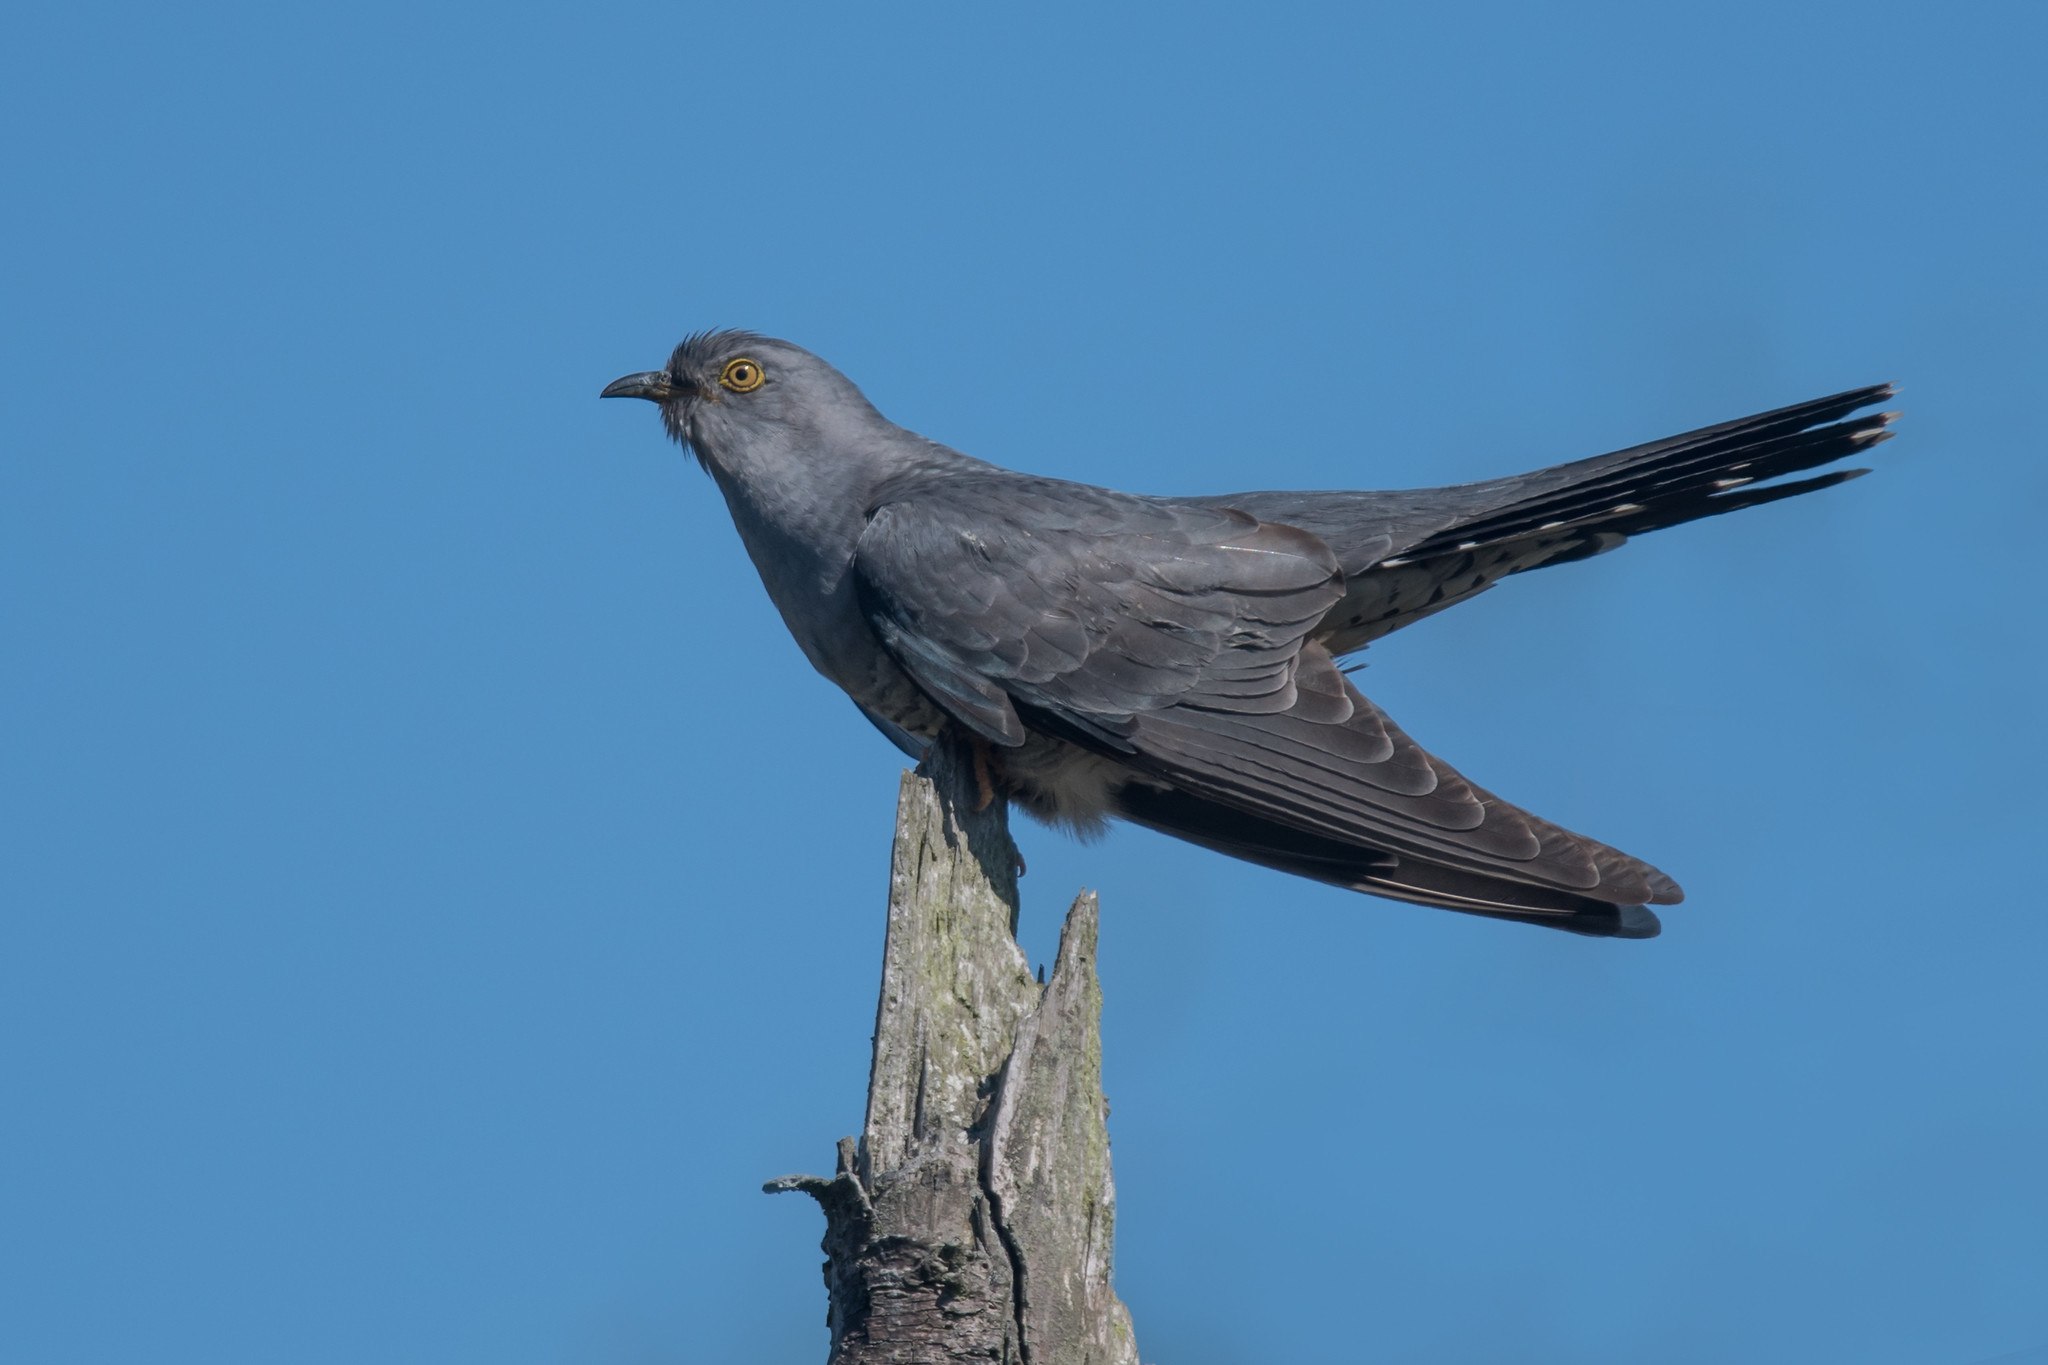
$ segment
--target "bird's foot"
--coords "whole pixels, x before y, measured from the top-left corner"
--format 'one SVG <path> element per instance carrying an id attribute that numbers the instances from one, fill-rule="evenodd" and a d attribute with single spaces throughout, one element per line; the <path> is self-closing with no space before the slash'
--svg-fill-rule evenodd
<path id="1" fill-rule="evenodd" d="M 973 736 L 970 741 L 973 775 L 976 783 L 977 799 L 974 809 L 977 814 L 984 812 L 994 803 L 997 795 L 994 776 L 995 759 L 988 742 L 979 736 Z"/>

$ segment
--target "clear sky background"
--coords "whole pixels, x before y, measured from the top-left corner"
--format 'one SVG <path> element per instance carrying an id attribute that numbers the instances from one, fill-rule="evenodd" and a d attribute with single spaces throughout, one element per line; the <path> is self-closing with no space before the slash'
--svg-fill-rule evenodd
<path id="1" fill-rule="evenodd" d="M 757 1192 L 763 1178 L 821 1168 L 861 1117 L 898 756 L 802 661 L 767 602 L 713 491 L 640 404 L 597 402 L 613 376 L 659 365 L 685 331 L 729 324 L 786 335 L 835 361 L 899 422 L 998 463 L 1144 491 L 1435 484 L 1510 473 L 1879 379 L 1902 381 L 1903 434 L 1855 486 L 1648 538 L 1613 556 L 1528 577 L 1374 648 L 1363 685 L 1419 738 L 1504 795 L 1657 861 L 1690 890 L 1656 943 L 1597 943 L 1341 894 L 1128 830 L 1090 847 L 1027 825 L 1026 948 L 1045 959 L 1075 888 L 1100 889 L 1122 1290 L 1148 1361 L 1960 1365 L 2048 1344 L 2048 910 L 2042 902 L 2044 375 L 2048 375 L 2048 6 L 1863 3 L 1789 6 L 394 6 L 44 5 L 17 9 L 0 44 L 0 1105 L 0 1354 L 10 1361 L 492 1365 L 813 1362 L 826 1350 L 816 1208 Z"/>

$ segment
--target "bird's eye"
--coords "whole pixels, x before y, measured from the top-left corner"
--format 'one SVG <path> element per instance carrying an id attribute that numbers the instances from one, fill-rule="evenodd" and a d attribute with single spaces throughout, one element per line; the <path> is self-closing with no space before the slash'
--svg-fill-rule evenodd
<path id="1" fill-rule="evenodd" d="M 765 374 L 759 363 L 749 358 L 742 357 L 731 360 L 724 367 L 719 379 L 720 386 L 736 393 L 749 393 L 760 387 L 765 381 Z"/>

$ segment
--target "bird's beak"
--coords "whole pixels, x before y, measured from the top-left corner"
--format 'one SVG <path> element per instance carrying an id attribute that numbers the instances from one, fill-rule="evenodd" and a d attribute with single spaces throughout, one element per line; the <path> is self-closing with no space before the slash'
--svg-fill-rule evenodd
<path id="1" fill-rule="evenodd" d="M 601 391 L 601 398 L 632 397 L 647 399 L 658 403 L 665 402 L 681 393 L 667 373 L 661 370 L 627 375 L 612 382 Z"/>

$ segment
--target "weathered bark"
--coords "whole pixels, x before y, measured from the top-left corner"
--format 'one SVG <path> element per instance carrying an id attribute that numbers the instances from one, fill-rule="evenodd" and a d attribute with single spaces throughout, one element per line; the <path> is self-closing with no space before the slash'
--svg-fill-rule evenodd
<path id="1" fill-rule="evenodd" d="M 768 1191 L 803 1190 L 825 1210 L 831 1365 L 947 1365 L 993 1361 L 1007 1365 L 1137 1365 L 1130 1318 L 1111 1288 L 1114 1198 L 1101 1082 L 1096 898 L 1083 892 L 1067 915 L 1051 981 L 1036 983 L 1016 942 L 1017 860 L 1001 801 L 977 814 L 971 759 L 942 744 L 901 787 L 867 1115 L 862 1139 L 841 1138 L 835 1177 L 793 1176 L 769 1182 Z"/>

